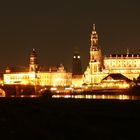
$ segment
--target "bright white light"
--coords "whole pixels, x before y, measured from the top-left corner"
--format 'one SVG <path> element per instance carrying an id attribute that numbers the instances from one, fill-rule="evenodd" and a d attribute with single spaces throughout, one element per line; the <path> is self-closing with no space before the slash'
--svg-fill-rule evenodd
<path id="1" fill-rule="evenodd" d="M 54 87 L 53 88 L 52 86 L 51 91 L 56 91 L 58 89 Z"/>

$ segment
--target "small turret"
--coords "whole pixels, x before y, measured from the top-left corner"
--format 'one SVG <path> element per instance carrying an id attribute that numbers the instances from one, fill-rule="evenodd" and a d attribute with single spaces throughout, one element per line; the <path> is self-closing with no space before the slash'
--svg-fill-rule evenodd
<path id="1" fill-rule="evenodd" d="M 127 55 L 129 55 L 129 49 L 127 49 Z"/>

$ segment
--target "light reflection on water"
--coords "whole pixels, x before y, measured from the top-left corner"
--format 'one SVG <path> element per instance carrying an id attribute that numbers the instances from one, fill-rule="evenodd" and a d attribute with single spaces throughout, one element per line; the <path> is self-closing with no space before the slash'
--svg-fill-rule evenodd
<path id="1" fill-rule="evenodd" d="M 136 96 L 126 95 L 106 95 L 102 94 L 104 95 L 53 95 L 52 98 L 67 98 L 82 99 L 110 99 L 125 100 L 140 100 L 140 96 Z"/>

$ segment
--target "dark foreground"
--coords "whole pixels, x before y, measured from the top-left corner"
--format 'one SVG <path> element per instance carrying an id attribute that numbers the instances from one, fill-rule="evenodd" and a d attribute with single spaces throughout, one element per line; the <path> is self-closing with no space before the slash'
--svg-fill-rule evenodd
<path id="1" fill-rule="evenodd" d="M 17 140 L 24 139 L 30 139 L 36 140 L 34 139 L 42 140 L 40 139 L 53 140 L 72 140 L 78 139 L 76 140 L 82 139 L 89 140 L 87 139 L 100 140 L 122 140 L 126 139 L 126 140 L 130 139 L 134 140 L 140 138 L 140 101 L 131 101 L 109 100 L 89 100 L 81 99 L 77 100 L 73 99 L 48 99 L 42 98 L 38 99 L 20 98 L 0 98 L 0 139 L 5 139 L 12 140 L 19 139 Z"/>

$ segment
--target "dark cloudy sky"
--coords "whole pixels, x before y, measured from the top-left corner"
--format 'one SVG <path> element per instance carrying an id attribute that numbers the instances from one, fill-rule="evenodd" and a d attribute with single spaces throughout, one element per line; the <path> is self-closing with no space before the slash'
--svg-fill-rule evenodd
<path id="1" fill-rule="evenodd" d="M 37 50 L 39 64 L 46 65 L 59 65 L 59 63 L 63 63 L 65 67 L 71 68 L 73 52 L 74 52 L 74 48 L 78 47 L 81 53 L 81 57 L 83 66 L 86 67 L 88 64 L 89 56 L 90 40 L 90 36 L 92 28 L 92 24 L 95 23 L 97 32 L 98 31 L 100 48 L 101 48 L 104 55 L 112 53 L 125 53 L 128 47 L 132 53 L 140 53 L 140 4 L 139 0 L 98 0 L 47 0 L 41 1 L 42 0 L 34 1 L 36 0 L 21 1 L 23 0 L 16 1 L 11 0 L 0 3 L 0 67 L 2 68 L 8 66 L 27 66 L 29 61 L 29 55 L 33 47 Z"/>

